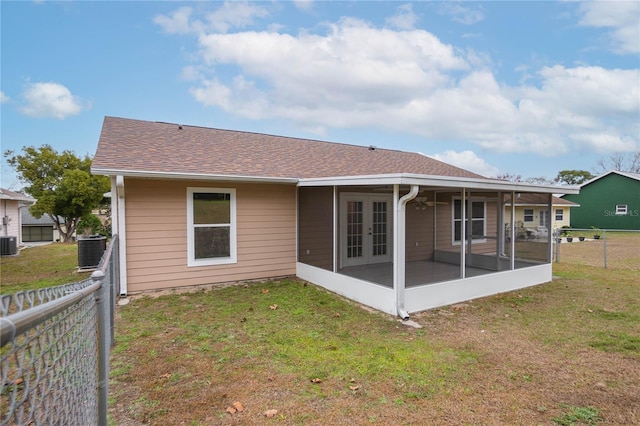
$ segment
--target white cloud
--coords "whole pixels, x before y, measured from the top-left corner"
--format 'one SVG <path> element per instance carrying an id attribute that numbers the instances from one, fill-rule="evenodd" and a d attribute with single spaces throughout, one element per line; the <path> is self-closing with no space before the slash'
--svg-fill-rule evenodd
<path id="1" fill-rule="evenodd" d="M 50 117 L 60 119 L 79 114 L 83 108 L 81 102 L 77 97 L 73 96 L 69 89 L 63 85 L 51 82 L 29 83 L 23 93 L 25 105 L 20 109 L 24 114 L 33 117 Z"/>
<path id="2" fill-rule="evenodd" d="M 472 7 L 466 2 L 464 6 L 459 2 L 441 2 L 439 9 L 440 14 L 447 15 L 451 17 L 454 22 L 456 22 L 467 25 L 471 25 L 484 20 L 484 13 L 481 6 Z"/>
<path id="3" fill-rule="evenodd" d="M 293 0 L 294 5 L 299 9 L 306 12 L 310 11 L 313 7 L 314 1 L 312 0 Z"/>
<path id="4" fill-rule="evenodd" d="M 414 28 L 415 24 L 419 18 L 414 12 L 411 4 L 405 4 L 397 7 L 397 14 L 391 17 L 387 18 L 386 23 L 390 26 L 402 30 L 410 30 Z"/>
<path id="5" fill-rule="evenodd" d="M 610 29 L 608 34 L 611 45 L 611 49 L 616 53 L 621 54 L 636 54 L 640 53 L 640 2 L 636 1 L 588 1 L 580 3 L 579 10 L 581 17 L 580 24 L 585 26 Z"/>
<path id="6" fill-rule="evenodd" d="M 440 154 L 436 154 L 431 156 L 437 160 L 468 170 L 487 177 L 492 177 L 497 176 L 500 172 L 498 168 L 491 165 L 471 151 L 467 150 L 460 152 L 449 150 Z"/>
<path id="7" fill-rule="evenodd" d="M 0 103 L 5 103 L 10 101 L 10 97 L 6 95 L 3 91 L 0 91 Z"/>
<path id="8" fill-rule="evenodd" d="M 359 127 L 379 128 L 398 133 L 409 133 L 433 140 L 473 142 L 487 151 L 533 153 L 549 156 L 563 155 L 573 150 L 600 149 L 610 147 L 639 149 L 640 70 L 623 70 L 584 66 L 570 68 L 559 65 L 530 70 L 526 83 L 514 87 L 501 83 L 491 71 L 491 59 L 485 53 L 458 49 L 441 41 L 431 33 L 420 29 L 400 30 L 376 27 L 359 19 L 343 18 L 337 22 L 326 24 L 324 33 L 285 34 L 272 31 L 248 31 L 229 33 L 208 31 L 198 34 L 199 62 L 185 67 L 183 75 L 193 82 L 191 93 L 198 102 L 246 117 L 285 119 L 304 129 L 348 128 Z"/>
<path id="9" fill-rule="evenodd" d="M 191 7 L 181 7 L 170 14 L 170 16 L 162 15 L 158 15 L 154 17 L 153 22 L 160 26 L 167 34 L 185 34 L 193 31 L 193 27 L 190 19 L 193 11 Z"/>
<path id="10" fill-rule="evenodd" d="M 158 25 L 168 34 L 179 34 L 196 33 L 200 34 L 207 31 L 215 31 L 224 33 L 233 28 L 244 28 L 253 25 L 256 18 L 264 18 L 269 14 L 266 8 L 247 2 L 224 2 L 221 7 L 214 11 L 207 13 L 203 19 L 194 19 L 193 14 L 194 10 L 190 7 L 182 7 L 173 12 L 169 15 L 158 15 L 152 20 Z"/>

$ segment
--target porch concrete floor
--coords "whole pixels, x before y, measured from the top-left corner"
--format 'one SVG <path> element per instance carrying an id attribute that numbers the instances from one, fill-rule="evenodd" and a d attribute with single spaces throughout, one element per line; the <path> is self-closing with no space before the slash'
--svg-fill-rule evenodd
<path id="1" fill-rule="evenodd" d="M 460 266 L 451 264 L 429 261 L 415 261 L 406 263 L 405 286 L 410 287 L 457 279 L 460 279 Z M 388 287 L 393 287 L 393 263 L 383 263 L 348 267 L 342 268 L 338 273 L 382 285 Z M 496 272 L 480 268 L 466 267 L 466 276 L 471 277 Z"/>

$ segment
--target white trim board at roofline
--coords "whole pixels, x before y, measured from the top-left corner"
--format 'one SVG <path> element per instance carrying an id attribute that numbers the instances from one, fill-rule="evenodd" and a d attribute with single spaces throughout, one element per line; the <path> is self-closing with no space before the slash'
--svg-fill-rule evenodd
<path id="1" fill-rule="evenodd" d="M 133 171 L 109 169 L 92 168 L 92 173 L 110 176 L 117 175 L 127 177 L 164 179 L 173 179 L 238 182 L 255 183 L 271 183 L 294 184 L 301 187 L 363 185 L 410 185 L 433 186 L 445 188 L 457 188 L 489 190 L 511 192 L 526 192 L 576 194 L 580 192 L 578 187 L 560 187 L 518 183 L 498 180 L 410 174 L 396 174 L 349 176 L 310 178 L 299 179 L 294 177 L 289 178 L 258 176 L 221 175 L 200 174 L 142 171 Z"/>
<path id="2" fill-rule="evenodd" d="M 311 186 L 335 186 L 358 185 L 409 185 L 432 186 L 444 188 L 458 188 L 487 190 L 511 192 L 533 192 L 554 194 L 560 192 L 568 194 L 579 194 L 579 188 L 573 187 L 558 187 L 532 184 L 516 183 L 508 181 L 488 179 L 463 178 L 459 177 L 424 175 L 400 173 L 402 174 L 372 175 L 315 178 L 307 178 L 299 180 L 298 186 L 302 187 Z"/>

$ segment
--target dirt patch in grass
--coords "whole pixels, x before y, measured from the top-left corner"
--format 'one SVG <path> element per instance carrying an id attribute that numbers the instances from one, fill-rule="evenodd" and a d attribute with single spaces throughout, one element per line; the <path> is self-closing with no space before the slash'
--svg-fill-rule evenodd
<path id="1" fill-rule="evenodd" d="M 639 336 L 640 285 L 630 271 L 622 271 L 614 277 L 606 271 L 558 266 L 559 279 L 541 286 L 411 315 L 423 328 L 409 328 L 392 317 L 369 311 L 313 286 L 294 280 L 250 284 L 186 294 L 135 298 L 117 311 L 116 344 L 111 358 L 110 423 L 120 425 L 156 424 L 197 425 L 307 424 L 311 425 L 404 424 L 569 424 L 576 419 L 588 424 L 640 424 L 640 351 L 633 338 Z M 243 410 L 231 413 L 234 402 L 240 402 Z M 266 418 L 265 411 L 278 410 L 274 417 Z"/>

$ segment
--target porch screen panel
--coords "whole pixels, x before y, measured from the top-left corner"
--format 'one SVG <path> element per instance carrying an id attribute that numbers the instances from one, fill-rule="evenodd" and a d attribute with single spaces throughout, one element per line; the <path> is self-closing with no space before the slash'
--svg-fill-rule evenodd
<path id="1" fill-rule="evenodd" d="M 373 256 L 386 255 L 387 253 L 387 202 L 380 201 L 373 203 L 373 215 L 372 226 L 373 248 Z"/>
<path id="2" fill-rule="evenodd" d="M 363 230 L 364 226 L 363 221 L 363 201 L 349 201 L 347 204 L 347 258 L 357 258 L 363 256 Z"/>
<path id="3" fill-rule="evenodd" d="M 334 191 L 332 187 L 300 187 L 298 194 L 298 261 L 310 265 L 327 270 L 333 271 L 334 249 Z"/>

